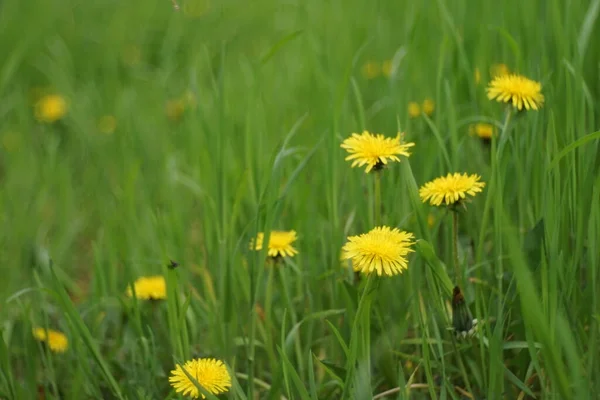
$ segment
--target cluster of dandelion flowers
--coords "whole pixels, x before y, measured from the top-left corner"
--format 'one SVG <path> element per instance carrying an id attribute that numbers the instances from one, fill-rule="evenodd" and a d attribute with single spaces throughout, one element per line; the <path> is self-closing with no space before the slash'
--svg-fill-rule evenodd
<path id="1" fill-rule="evenodd" d="M 475 174 L 471 175 L 456 173 L 450 173 L 446 176 L 437 178 L 427 183 L 419 189 L 419 194 L 423 202 L 429 201 L 433 206 L 439 206 L 443 203 L 446 205 L 453 205 L 466 199 L 467 195 L 474 196 L 482 190 L 486 183 L 480 181 L 480 176 Z"/>
<path id="2" fill-rule="evenodd" d="M 35 117 L 38 121 L 46 123 L 53 123 L 61 119 L 66 115 L 68 108 L 68 103 L 62 96 L 55 94 L 42 96 L 35 104 Z"/>
<path id="3" fill-rule="evenodd" d="M 68 347 L 68 340 L 65 334 L 61 332 L 53 330 L 38 327 L 34 328 L 32 333 L 36 340 L 46 343 L 50 349 L 54 352 L 58 353 L 62 353 L 66 351 Z"/>
<path id="4" fill-rule="evenodd" d="M 352 261 L 353 269 L 358 272 L 368 275 L 372 274 L 392 276 L 402 273 L 408 266 L 407 256 L 412 250 L 414 236 L 412 233 L 401 231 L 396 228 L 392 229 L 386 226 L 382 226 L 373 229 L 367 233 L 356 236 L 349 237 L 347 242 L 343 248 L 343 259 Z"/>
<path id="5" fill-rule="evenodd" d="M 541 84 L 537 82 L 520 75 L 511 74 L 497 76 L 491 81 L 487 90 L 487 97 L 491 100 L 496 100 L 499 102 L 510 103 L 520 111 L 524 108 L 528 110 L 532 109 L 537 110 L 544 104 L 544 97 L 541 91 Z"/>
<path id="6" fill-rule="evenodd" d="M 292 257 L 299 253 L 292 245 L 297 239 L 296 231 L 292 230 L 290 231 L 271 231 L 268 246 L 268 256 L 273 258 L 280 257 Z M 250 248 L 259 251 L 263 249 L 264 236 L 265 236 L 263 232 L 259 232 L 256 238 L 251 241 Z"/>
<path id="7" fill-rule="evenodd" d="M 136 298 L 144 300 L 159 300 L 166 299 L 166 283 L 163 276 L 158 275 L 156 276 L 151 276 L 138 278 L 134 283 L 133 286 Z M 129 286 L 126 293 L 128 297 L 134 297 L 130 286 Z"/>
<path id="8" fill-rule="evenodd" d="M 392 161 L 400 162 L 399 156 L 410 156 L 408 149 L 414 145 L 414 143 L 401 143 L 400 134 L 393 138 L 385 137 L 381 134 L 374 135 L 365 130 L 362 134 L 354 133 L 340 145 L 351 154 L 344 159 L 353 161 L 352 167 L 356 166 L 361 167 L 366 165 L 366 174 L 372 170 L 379 170 Z"/>
<path id="9" fill-rule="evenodd" d="M 170 383 L 177 393 L 194 398 L 206 398 L 200 392 L 194 382 L 189 378 L 188 374 L 191 376 L 208 392 L 215 395 L 227 392 L 231 386 L 231 377 L 226 367 L 222 361 L 213 359 L 206 358 L 202 359 L 195 359 L 187 362 L 182 366 L 176 364 L 176 369 L 171 371 L 171 376 L 168 378 Z"/>

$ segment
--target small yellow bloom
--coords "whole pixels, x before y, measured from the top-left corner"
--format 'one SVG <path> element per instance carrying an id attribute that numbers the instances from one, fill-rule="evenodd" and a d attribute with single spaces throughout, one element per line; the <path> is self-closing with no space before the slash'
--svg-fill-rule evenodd
<path id="1" fill-rule="evenodd" d="M 35 108 L 35 116 L 38 121 L 46 123 L 52 123 L 62 119 L 66 115 L 68 107 L 67 101 L 61 96 L 56 94 L 52 94 L 41 97 L 36 103 Z"/>
<path id="2" fill-rule="evenodd" d="M 208 392 L 214 395 L 227 392 L 231 386 L 231 377 L 226 367 L 222 361 L 207 358 L 197 359 L 185 362 L 184 366 L 176 365 L 176 369 L 171 371 L 171 376 L 168 378 L 170 383 L 177 393 L 194 398 L 206 398 L 198 389 L 194 382 L 189 378 L 187 374 L 193 377 L 197 382 L 201 386 Z"/>
<path id="3" fill-rule="evenodd" d="M 432 115 L 435 108 L 435 103 L 430 99 L 425 99 L 422 105 L 422 109 L 423 111 L 426 115 L 430 116 Z"/>
<path id="4" fill-rule="evenodd" d="M 353 160 L 351 167 L 367 165 L 365 173 L 383 168 L 390 161 L 395 161 L 400 162 L 399 155 L 410 157 L 408 150 L 415 143 L 401 143 L 400 138 L 400 133 L 394 138 L 387 138 L 380 134 L 372 134 L 365 130 L 362 134 L 353 133 L 352 136 L 344 140 L 341 147 L 347 150 L 350 155 L 345 158 L 345 160 Z"/>
<path id="5" fill-rule="evenodd" d="M 476 123 L 478 124 L 471 125 L 468 132 L 472 135 L 478 136 L 479 138 L 488 140 L 492 138 L 492 136 L 496 134 L 496 130 L 494 126 L 490 124 L 486 123 Z"/>
<path id="6" fill-rule="evenodd" d="M 421 109 L 420 105 L 416 102 L 409 102 L 408 107 L 408 112 L 410 117 L 413 118 L 419 117 L 421 114 Z"/>
<path id="7" fill-rule="evenodd" d="M 382 74 L 386 77 L 391 77 L 394 71 L 393 68 L 393 64 L 392 60 L 386 60 L 382 65 Z"/>
<path id="8" fill-rule="evenodd" d="M 367 275 L 375 273 L 379 276 L 383 275 L 390 276 L 401 274 L 408 266 L 407 254 L 414 251 L 410 246 L 412 246 L 414 237 L 412 233 L 401 231 L 396 228 L 392 229 L 386 226 L 373 228 L 370 232 L 356 236 L 349 237 L 347 243 L 343 246 L 344 258 L 352 260 L 353 269 L 358 272 L 361 272 Z"/>
<path id="9" fill-rule="evenodd" d="M 503 64 L 494 64 L 490 69 L 490 73 L 492 78 L 500 77 L 506 75 L 510 74 L 510 71 L 507 65 Z"/>
<path id="10" fill-rule="evenodd" d="M 58 353 L 62 353 L 66 351 L 68 347 L 68 340 L 66 336 L 61 332 L 53 330 L 37 327 L 33 329 L 33 335 L 37 341 L 46 343 L 52 351 Z"/>
<path id="11" fill-rule="evenodd" d="M 544 104 L 544 97 L 541 91 L 541 83 L 529 79 L 523 76 L 514 75 L 505 75 L 494 78 L 487 89 L 487 97 L 491 100 L 495 99 L 499 102 L 510 103 L 520 111 L 524 108 L 528 110 L 532 109 L 537 110 Z"/>
<path id="12" fill-rule="evenodd" d="M 146 300 L 155 300 L 166 299 L 167 296 L 166 291 L 166 283 L 163 276 L 155 276 L 141 277 L 136 280 L 133 285 L 135 293 L 137 299 Z M 130 286 L 128 286 L 126 291 L 127 297 L 134 297 Z"/>
<path id="13" fill-rule="evenodd" d="M 299 252 L 292 246 L 293 242 L 297 240 L 296 232 L 294 230 L 290 231 L 271 231 L 268 246 L 268 257 L 292 257 Z M 263 249 L 264 233 L 260 231 L 257 235 L 256 239 L 251 241 L 250 248 L 259 251 Z"/>
<path id="14" fill-rule="evenodd" d="M 167 101 L 165 109 L 166 114 L 169 119 L 173 121 L 178 121 L 183 115 L 185 111 L 186 107 L 186 98 L 179 98 L 177 99 L 172 99 Z"/>
<path id="15" fill-rule="evenodd" d="M 419 194 L 423 202 L 429 201 L 432 205 L 437 206 L 442 204 L 451 205 L 465 199 L 466 195 L 475 196 L 485 186 L 485 182 L 480 182 L 480 177 L 476 174 L 471 175 L 456 173 L 452 174 L 450 172 L 447 176 L 437 178 L 427 183 L 419 189 Z"/>
<path id="16" fill-rule="evenodd" d="M 370 61 L 363 65 L 362 72 L 363 76 L 367 79 L 372 79 L 378 77 L 381 73 L 381 68 L 378 62 Z"/>
<path id="17" fill-rule="evenodd" d="M 98 122 L 98 128 L 102 133 L 107 134 L 111 134 L 115 131 L 117 124 L 116 118 L 114 116 L 110 115 L 105 115 L 100 118 Z"/>
<path id="18" fill-rule="evenodd" d="M 479 84 L 481 79 L 481 74 L 479 68 L 475 68 L 474 73 L 474 77 L 476 85 L 477 84 Z"/>

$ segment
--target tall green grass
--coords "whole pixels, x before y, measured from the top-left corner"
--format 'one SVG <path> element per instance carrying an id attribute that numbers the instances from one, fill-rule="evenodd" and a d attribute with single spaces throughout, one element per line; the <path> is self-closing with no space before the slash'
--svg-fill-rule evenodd
<path id="1" fill-rule="evenodd" d="M 600 52 L 598 48 L 600 2 L 520 1 L 488 2 L 450 1 L 300 2 L 183 0 L 177 13 L 169 0 L 79 2 L 72 0 L 5 0 L 0 3 L 0 96 L 0 242 L 1 302 L 0 399 L 61 398 L 151 399 L 178 398 L 167 383 L 170 369 L 189 358 L 210 356 L 224 360 L 234 374 L 233 388 L 223 398 L 256 399 L 372 399 L 594 399 L 600 391 L 599 324 L 600 161 L 599 142 Z M 382 178 L 383 223 L 413 232 L 419 240 L 407 273 L 380 282 L 368 315 L 356 315 L 363 289 L 338 256 L 347 236 L 369 231 L 374 225 L 371 176 L 345 162 L 340 143 L 346 136 L 364 129 L 393 136 L 400 130 L 416 145 L 410 158 L 387 169 Z M 477 339 L 457 342 L 449 330 L 452 251 L 451 215 L 419 202 L 418 187 L 432 178 L 454 171 L 480 174 L 488 185 L 459 218 L 459 254 L 469 276 L 465 300 L 482 324 Z M 468 134 L 471 123 L 487 121 L 503 127 L 505 107 L 485 99 L 492 65 L 499 63 L 542 83 L 546 102 L 540 111 L 517 114 L 492 149 Z M 265 252 L 249 251 L 248 242 L 258 231 L 297 230 L 299 255 L 277 268 L 264 266 Z M 33 116 L 32 89 L 48 88 L 70 99 L 68 116 L 54 124 L 39 124 Z M 165 274 L 169 296 L 165 302 L 134 301 L 123 294 L 137 276 Z M 33 325 L 60 329 L 69 336 L 69 351 L 55 355 L 31 337 Z M 367 79 L 361 72 L 364 63 L 394 60 L 394 74 Z M 429 117 L 408 118 L 408 102 L 433 98 L 436 111 Z M 175 121 L 166 115 L 166 103 L 190 93 L 195 99 Z M 101 133 L 97 122 L 102 115 L 114 115 L 118 124 L 113 134 Z M 363 330 L 361 339 L 351 337 L 354 325 Z M 172 259 L 181 265 L 173 271 L 166 268 Z"/>

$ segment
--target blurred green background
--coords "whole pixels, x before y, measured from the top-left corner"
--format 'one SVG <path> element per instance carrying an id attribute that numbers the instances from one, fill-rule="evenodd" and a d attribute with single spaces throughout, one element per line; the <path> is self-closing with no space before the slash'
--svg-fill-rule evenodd
<path id="1" fill-rule="evenodd" d="M 365 399 L 398 387 L 389 398 L 470 398 L 474 399 L 593 398 L 598 393 L 599 281 L 598 275 L 600 230 L 598 129 L 600 85 L 599 1 L 372 1 L 252 1 L 178 0 L 178 11 L 170 0 L 119 1 L 3 0 L 0 4 L 0 140 L 0 319 L 2 331 L 0 398 L 34 398 L 39 391 L 49 398 L 168 398 L 168 371 L 188 356 L 209 355 L 224 359 L 238 375 L 229 398 L 340 398 L 347 367 L 340 340 L 348 342 L 359 291 L 338 255 L 347 236 L 369 231 L 373 224 L 370 176 L 349 166 L 339 145 L 350 133 L 366 130 L 392 136 L 401 131 L 415 145 L 411 158 L 386 170 L 383 180 L 384 223 L 402 228 L 431 243 L 439 259 L 451 264 L 451 222 L 445 211 L 414 203 L 415 187 L 450 171 L 477 173 L 490 182 L 490 148 L 468 133 L 471 125 L 482 121 L 502 127 L 504 106 L 486 99 L 485 88 L 498 64 L 542 83 L 545 108 L 516 115 L 499 158 L 499 180 L 471 203 L 460 221 L 461 256 L 468 260 L 472 286 L 465 292 L 473 313 L 488 322 L 478 341 L 456 345 L 447 329 L 448 300 L 420 253 L 413 256 L 408 273 L 382 282 L 378 302 L 371 315 L 372 368 L 356 367 L 353 398 Z M 297 230 L 299 255 L 279 269 L 269 268 L 247 246 L 256 232 L 270 229 Z M 126 300 L 124 290 L 136 277 L 164 273 L 180 296 L 152 306 Z M 41 323 L 68 333 L 71 350 L 63 356 L 45 354 L 28 332 Z M 69 104 L 64 116 L 51 124 L 36 120 L 35 105 L 48 94 L 60 95 Z M 428 99 L 434 102 L 434 112 L 411 117 L 407 105 Z M 176 260 L 182 266 L 168 272 L 168 260 Z"/>

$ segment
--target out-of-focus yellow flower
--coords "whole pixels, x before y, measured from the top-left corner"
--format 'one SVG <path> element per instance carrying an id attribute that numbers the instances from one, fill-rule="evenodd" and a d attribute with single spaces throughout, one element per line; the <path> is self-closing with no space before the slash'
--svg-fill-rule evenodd
<path id="1" fill-rule="evenodd" d="M 186 107 L 186 100 L 183 98 L 179 98 L 175 99 L 171 99 L 167 101 L 165 109 L 168 118 L 173 121 L 178 121 L 183 115 L 185 111 Z"/>
<path id="2" fill-rule="evenodd" d="M 37 341 L 46 343 L 51 350 L 56 353 L 62 353 L 66 351 L 68 347 L 68 340 L 66 336 L 61 332 L 53 330 L 37 327 L 33 329 L 33 335 Z"/>
<path id="3" fill-rule="evenodd" d="M 469 127 L 469 131 L 470 135 L 477 136 L 482 139 L 488 140 L 492 138 L 496 130 L 494 126 L 490 124 L 486 123 L 477 123 Z"/>
<path id="4" fill-rule="evenodd" d="M 133 284 L 136 298 L 143 300 L 161 300 L 166 299 L 167 295 L 166 290 L 166 282 L 163 276 L 159 275 L 155 276 L 150 276 L 138 278 Z M 128 286 L 126 291 L 127 297 L 133 297 L 133 293 L 130 286 Z"/>
<path id="5" fill-rule="evenodd" d="M 413 118 L 419 117 L 421 114 L 421 109 L 420 105 L 416 102 L 409 102 L 408 107 L 408 112 L 410 117 Z"/>
<path id="6" fill-rule="evenodd" d="M 501 64 L 494 64 L 490 69 L 490 73 L 492 78 L 500 77 L 501 76 L 507 75 L 511 72 L 510 71 L 507 65 L 503 64 L 499 63 Z"/>
<path id="7" fill-rule="evenodd" d="M 379 63 L 372 61 L 368 61 L 370 62 L 365 63 L 362 68 L 362 72 L 363 76 L 367 79 L 373 79 L 377 77 L 381 74 L 381 67 Z"/>
<path id="8" fill-rule="evenodd" d="M 392 60 L 387 60 L 383 62 L 382 67 L 382 74 L 386 77 L 391 77 L 394 71 L 393 68 L 393 64 Z"/>
<path id="9" fill-rule="evenodd" d="M 431 116 L 433 113 L 435 108 L 435 104 L 432 100 L 428 98 L 423 101 L 422 108 L 423 111 L 426 115 Z"/>
<path id="10" fill-rule="evenodd" d="M 105 115 L 100 118 L 98 122 L 98 127 L 99 131 L 105 134 L 110 134 L 114 133 L 115 130 L 117 125 L 117 121 L 115 117 L 111 115 Z"/>
<path id="11" fill-rule="evenodd" d="M 38 121 L 46 123 L 53 123 L 61 119 L 66 115 L 68 108 L 67 102 L 65 98 L 57 94 L 50 94 L 42 97 L 35 103 L 35 116 Z"/>

